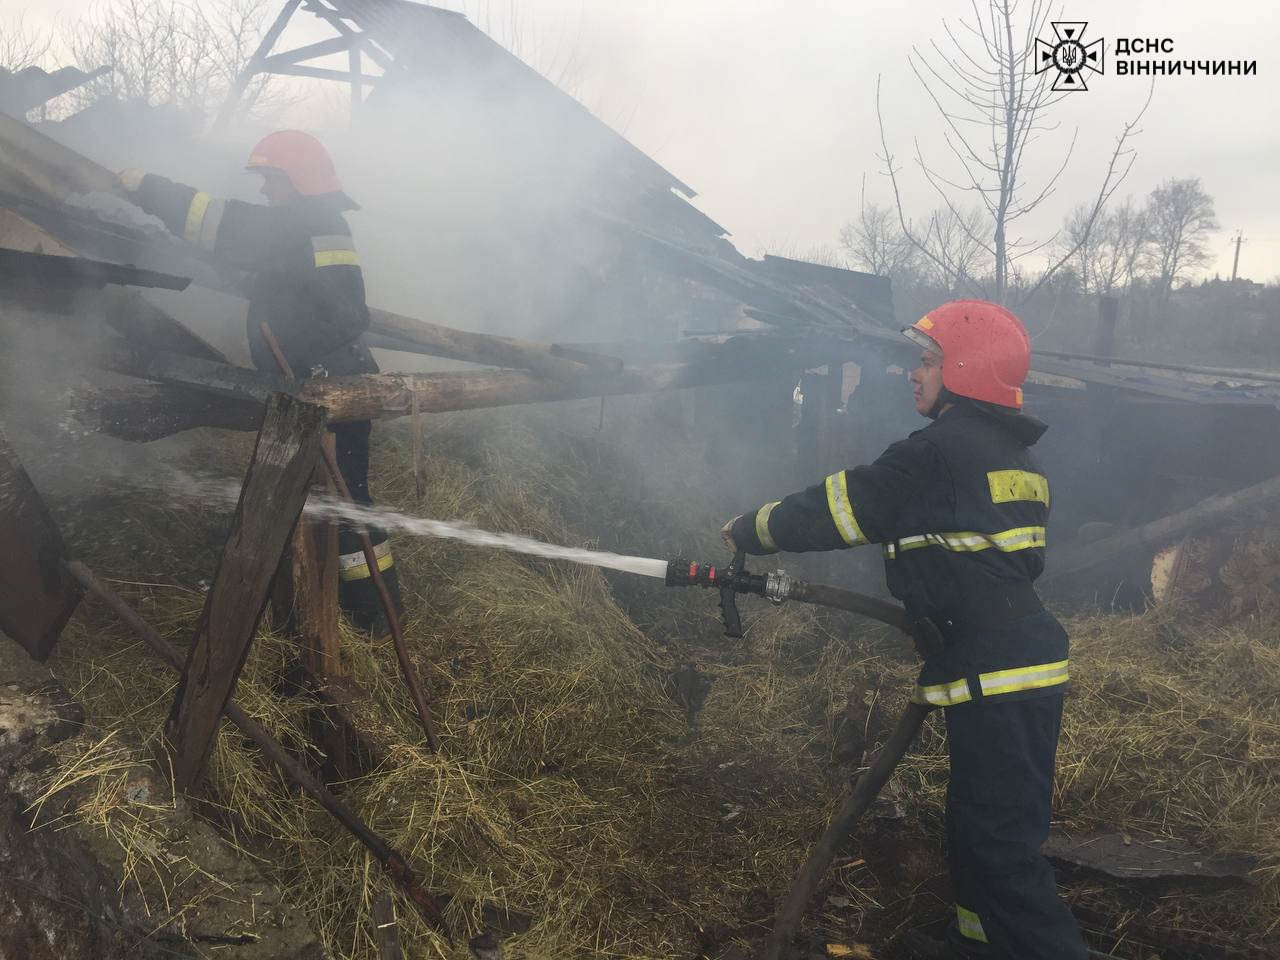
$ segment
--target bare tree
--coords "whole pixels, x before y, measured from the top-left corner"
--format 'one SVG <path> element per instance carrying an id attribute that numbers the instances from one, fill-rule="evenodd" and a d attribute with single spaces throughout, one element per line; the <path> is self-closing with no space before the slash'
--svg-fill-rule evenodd
<path id="1" fill-rule="evenodd" d="M 1148 201 L 1147 214 L 1149 220 L 1153 263 L 1163 299 L 1167 299 L 1175 282 L 1186 270 L 1207 263 L 1210 258 L 1205 243 L 1207 235 L 1219 228 L 1212 199 L 1204 190 L 1198 178 L 1168 180 L 1150 193 Z"/>
<path id="2" fill-rule="evenodd" d="M 50 50 L 52 39 L 51 33 L 43 33 L 27 27 L 24 13 L 20 13 L 14 18 L 7 21 L 0 33 L 0 68 L 15 72 L 41 63 Z"/>
<path id="3" fill-rule="evenodd" d="M 1018 260 L 1051 249 L 1058 235 L 1037 242 L 1016 235 L 1016 225 L 1053 195 L 1060 176 L 1071 160 L 1076 138 L 1074 133 L 1055 172 L 1038 185 L 1032 184 L 1024 166 L 1031 146 L 1058 125 L 1048 122 L 1051 109 L 1067 94 L 1054 92 L 1048 80 L 1053 71 L 1035 74 L 1035 36 L 1048 30 L 1049 11 L 1043 0 L 1033 0 L 1024 27 L 1016 27 L 1017 0 L 989 0 L 983 10 L 972 0 L 973 23 L 960 23 L 960 33 L 944 20 L 943 25 L 954 50 L 945 50 L 935 41 L 927 52 L 913 47 L 911 68 L 942 118 L 944 138 L 953 160 L 951 174 L 925 159 L 917 139 L 914 161 L 945 206 L 965 224 L 958 198 L 970 197 L 985 213 L 981 231 L 973 230 L 969 237 L 993 263 L 992 297 L 1004 303 L 1016 288 L 1028 300 L 1076 253 L 1076 245 L 1069 245 L 1034 278 L 1024 268 L 1014 271 Z M 1084 224 L 1086 237 L 1106 203 L 1131 169 L 1135 154 L 1126 144 L 1134 136 L 1145 105 L 1119 136 Z M 923 236 L 908 225 L 902 206 L 897 164 L 887 142 L 877 83 L 877 105 L 884 165 L 891 180 L 903 230 L 920 253 L 940 267 Z M 1025 279 L 1013 284 L 1014 275 Z"/>
<path id="4" fill-rule="evenodd" d="M 901 229 L 896 212 L 890 208 L 867 200 L 864 177 L 858 218 L 847 223 L 842 227 L 839 236 L 840 243 L 848 252 L 851 263 L 858 268 L 880 276 L 897 277 L 913 272 L 917 253 L 911 241 Z"/>
<path id="5" fill-rule="evenodd" d="M 105 98 L 171 105 L 203 115 L 211 114 L 258 45 L 274 4 L 271 0 L 208 0 L 199 4 L 170 0 L 111 0 L 107 6 L 96 9 L 90 16 L 67 26 L 64 44 L 83 68 L 111 65 L 109 73 L 69 94 L 74 110 Z M 240 103 L 244 112 L 282 103 L 275 77 L 263 73 L 252 80 Z"/>
<path id="6" fill-rule="evenodd" d="M 947 205 L 935 209 L 930 215 L 923 232 L 923 242 L 929 253 L 926 259 L 926 269 L 934 283 L 952 295 L 968 290 L 987 295 L 983 274 L 989 272 L 990 263 L 984 246 L 975 238 L 981 233 L 984 223 L 983 210 L 972 206 L 964 208 Z"/>

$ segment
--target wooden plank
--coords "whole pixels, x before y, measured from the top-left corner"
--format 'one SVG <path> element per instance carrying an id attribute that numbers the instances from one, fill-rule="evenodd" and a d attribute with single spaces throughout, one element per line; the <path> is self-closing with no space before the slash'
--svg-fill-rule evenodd
<path id="1" fill-rule="evenodd" d="M 299 640 L 301 660 L 308 675 L 321 684 L 347 675 L 341 661 L 338 625 L 340 616 L 339 602 L 338 527 L 334 520 L 303 517 L 295 534 L 292 565 L 294 592 L 294 622 Z M 314 486 L 325 489 L 327 472 L 317 468 Z M 331 447 L 335 444 L 334 435 L 326 431 L 321 442 Z"/>
<path id="2" fill-rule="evenodd" d="M 271 396 L 219 565 L 198 624 L 165 731 L 175 785 L 189 791 L 198 781 L 210 753 L 221 716 L 233 692 L 266 602 L 272 578 L 302 509 L 318 459 L 325 418 L 323 410 L 281 393 Z"/>
<path id="3" fill-rule="evenodd" d="M 0 428 L 0 628 L 23 647 L 35 660 L 44 661 L 51 652 L 62 629 L 78 605 L 83 590 L 67 575 L 63 566 L 64 545 L 57 527 L 13 449 Z"/>
<path id="4" fill-rule="evenodd" d="M 403 952 L 392 898 L 385 892 L 380 892 L 374 898 L 372 906 L 372 915 L 374 920 L 380 960 L 403 960 Z"/>

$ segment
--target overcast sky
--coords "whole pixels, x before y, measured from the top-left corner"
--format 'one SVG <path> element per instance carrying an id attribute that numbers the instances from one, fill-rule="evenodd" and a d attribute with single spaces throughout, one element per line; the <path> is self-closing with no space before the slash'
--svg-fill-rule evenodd
<path id="1" fill-rule="evenodd" d="M 948 42 L 942 23 L 973 19 L 969 5 L 953 0 L 873 3 L 833 0 L 461 0 L 440 4 L 465 11 L 504 40 L 517 23 L 523 55 L 555 73 L 567 67 L 568 83 L 586 104 L 698 192 L 697 205 L 728 230 L 743 253 L 802 251 L 836 241 L 840 226 L 856 213 L 864 173 L 870 199 L 891 199 L 880 163 L 874 87 L 881 76 L 889 145 L 903 165 L 906 206 L 918 216 L 937 203 L 929 187 L 913 168 L 913 140 L 945 166 L 938 114 L 908 67 L 911 47 Z M 1251 77 L 1159 77 L 1137 141 L 1137 162 L 1120 193 L 1141 197 L 1165 178 L 1198 176 L 1215 200 L 1222 231 L 1212 240 L 1216 269 L 1230 274 L 1233 233 L 1244 230 L 1241 273 L 1259 280 L 1280 276 L 1280 108 L 1280 5 L 1266 0 L 1125 0 L 1106 4 L 1075 2 L 1062 9 L 1062 19 L 1089 21 L 1085 39 L 1107 41 L 1107 71 L 1057 108 L 1060 129 L 1043 137 L 1028 153 L 1027 172 L 1036 189 L 1059 165 L 1073 133 L 1079 130 L 1075 153 L 1056 193 L 1026 225 L 1026 237 L 1047 237 L 1071 206 L 1095 194 L 1117 134 L 1146 98 L 1147 82 L 1114 73 L 1114 42 L 1117 37 L 1170 38 L 1176 60 L 1257 60 L 1259 73 Z M 92 0 L 0 0 L 0 20 L 25 10 L 30 25 L 84 15 Z"/>

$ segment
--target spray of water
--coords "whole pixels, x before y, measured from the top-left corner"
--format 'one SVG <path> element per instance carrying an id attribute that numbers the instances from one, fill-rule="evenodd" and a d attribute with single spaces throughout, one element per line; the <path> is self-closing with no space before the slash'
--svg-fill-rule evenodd
<path id="1" fill-rule="evenodd" d="M 518 535 L 485 531 L 463 521 L 426 519 L 384 508 L 349 503 L 332 497 L 313 494 L 308 500 L 303 512 L 312 517 L 345 521 L 362 525 L 375 525 L 391 533 L 413 536 L 456 540 L 475 546 L 611 569 L 664 580 L 668 561 L 557 545 Z M 240 485 L 233 482 L 195 477 L 171 470 L 165 475 L 163 484 L 171 493 L 187 498 L 235 503 L 240 495 Z"/>
<path id="2" fill-rule="evenodd" d="M 601 567 L 661 579 L 666 577 L 667 560 L 622 555 L 611 552 L 561 546 L 517 535 L 485 531 L 464 522 L 426 519 L 378 507 L 368 507 L 330 498 L 313 497 L 308 500 L 305 512 L 309 515 L 364 524 L 374 524 L 388 531 L 413 536 L 451 539 L 477 546 Z"/>

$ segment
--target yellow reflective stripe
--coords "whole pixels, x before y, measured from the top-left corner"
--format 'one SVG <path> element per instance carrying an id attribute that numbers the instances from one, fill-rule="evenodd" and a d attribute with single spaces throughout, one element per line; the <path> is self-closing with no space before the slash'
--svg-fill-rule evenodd
<path id="1" fill-rule="evenodd" d="M 997 504 L 1018 501 L 1031 501 L 1049 505 L 1049 488 L 1047 478 L 1038 473 L 1020 470 L 1002 470 L 987 473 L 992 502 Z"/>
<path id="2" fill-rule="evenodd" d="M 774 501 L 763 506 L 757 511 L 755 521 L 755 532 L 762 547 L 769 550 L 778 550 L 777 546 L 769 532 L 768 521 L 771 514 L 781 501 Z"/>
<path id="3" fill-rule="evenodd" d="M 931 533 L 898 538 L 894 549 L 887 554 L 892 558 L 897 550 L 906 551 L 935 545 L 955 552 L 974 552 L 992 548 L 1005 552 L 1013 552 L 1029 548 L 1044 547 L 1046 534 L 1043 525 L 1016 528 L 991 534 L 972 532 Z"/>
<path id="4" fill-rule="evenodd" d="M 847 487 L 846 471 L 841 471 L 828 477 L 825 482 L 828 505 L 833 522 L 845 543 L 852 546 L 869 542 L 858 525 L 849 501 Z"/>
<path id="5" fill-rule="evenodd" d="M 952 706 L 970 701 L 972 698 L 967 679 L 962 679 L 941 684 L 925 686 L 917 684 L 911 698 L 914 703 L 938 706 Z"/>
<path id="6" fill-rule="evenodd" d="M 208 206 L 199 230 L 199 235 L 193 242 L 198 243 L 201 247 L 211 251 L 215 249 L 217 236 L 221 221 L 225 212 L 226 200 L 213 200 Z"/>
<path id="7" fill-rule="evenodd" d="M 188 242 L 195 243 L 199 241 L 205 214 L 211 201 L 210 195 L 203 192 L 197 192 L 192 199 L 186 215 L 183 236 Z"/>
<path id="8" fill-rule="evenodd" d="M 988 942 L 987 937 L 977 914 L 956 904 L 958 928 L 961 935 L 969 939 L 984 943 Z"/>
<path id="9" fill-rule="evenodd" d="M 1068 660 L 1050 663 L 979 674 L 979 681 L 984 696 L 990 696 L 1045 687 L 1064 683 L 1069 681 Z"/>
<path id="10" fill-rule="evenodd" d="M 885 542 L 882 547 L 883 553 L 885 558 L 891 560 L 896 558 L 897 552 L 897 545 L 893 542 Z"/>
<path id="11" fill-rule="evenodd" d="M 371 573 L 365 559 L 363 550 L 339 556 L 340 580 L 349 581 L 371 578 Z M 379 571 L 385 571 L 393 565 L 393 559 L 390 548 L 389 543 L 385 541 L 374 546 L 373 550 Z"/>
<path id="12" fill-rule="evenodd" d="M 325 267 L 337 265 L 359 265 L 360 261 L 357 252 L 353 250 L 330 250 L 326 251 L 315 251 L 314 258 L 316 267 Z"/>

